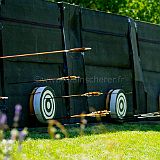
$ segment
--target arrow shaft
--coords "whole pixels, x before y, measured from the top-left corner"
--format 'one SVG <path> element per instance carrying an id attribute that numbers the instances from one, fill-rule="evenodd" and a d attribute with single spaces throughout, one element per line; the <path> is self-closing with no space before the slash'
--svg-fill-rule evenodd
<path id="1" fill-rule="evenodd" d="M 82 52 L 90 50 L 92 48 L 72 48 L 74 49 L 66 50 L 61 50 L 46 52 L 32 53 L 27 54 L 29 53 L 25 54 L 21 54 L 13 55 L 4 56 L 0 57 L 0 59 L 6 59 L 13 58 L 24 57 L 37 56 L 42 55 L 55 54 L 62 53 L 66 52 L 64 53 L 72 52 L 76 52 L 74 53 L 81 52 Z"/>
<path id="2" fill-rule="evenodd" d="M 62 51 L 57 51 L 45 52 L 33 53 L 27 54 L 23 54 L 13 55 L 0 57 L 0 59 L 6 59 L 13 58 L 24 57 L 35 56 L 42 55 L 53 54 L 66 52 L 69 50 L 60 50 Z"/>
<path id="3" fill-rule="evenodd" d="M 65 98 L 78 97 L 88 97 L 95 96 L 106 95 L 111 94 L 108 92 L 109 93 L 96 92 L 98 94 L 92 94 L 92 92 L 88 92 L 88 93 L 73 95 L 61 96 L 56 97 L 58 96 L 54 97 L 56 98 Z M 127 94 L 132 94 L 132 92 L 126 92 L 128 93 L 124 93 Z M 116 93 L 112 93 L 113 94 L 118 94 Z M 94 91 L 93 93 L 95 93 Z"/>
<path id="4" fill-rule="evenodd" d="M 30 83 L 41 82 L 54 81 L 55 80 L 56 81 L 60 81 L 73 80 L 78 79 L 81 77 L 73 76 L 69 76 L 67 77 L 53 78 L 44 79 L 36 80 L 26 81 L 18 82 L 18 84 L 24 84 L 22 83 L 26 84 L 24 83 Z M 17 84 L 17 82 L 12 82 L 14 83 L 8 83 L 11 84 Z M 74 77 L 72 78 L 69 77 Z"/>

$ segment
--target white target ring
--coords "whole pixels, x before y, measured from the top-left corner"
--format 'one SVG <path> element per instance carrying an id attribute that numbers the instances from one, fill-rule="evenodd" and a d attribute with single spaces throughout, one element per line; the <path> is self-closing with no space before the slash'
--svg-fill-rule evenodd
<path id="1" fill-rule="evenodd" d="M 47 122 L 47 120 L 53 119 L 55 115 L 55 105 L 54 92 L 52 88 L 47 86 L 43 87 L 41 87 L 37 88 L 34 94 L 33 101 L 33 106 L 35 114 L 37 118 L 40 122 L 45 123 Z"/>
<path id="2" fill-rule="evenodd" d="M 126 115 L 127 109 L 127 102 L 126 97 L 123 90 L 119 89 L 114 90 L 111 94 L 110 103 L 110 109 L 111 113 L 110 111 L 111 118 L 119 119 L 123 119 Z"/>

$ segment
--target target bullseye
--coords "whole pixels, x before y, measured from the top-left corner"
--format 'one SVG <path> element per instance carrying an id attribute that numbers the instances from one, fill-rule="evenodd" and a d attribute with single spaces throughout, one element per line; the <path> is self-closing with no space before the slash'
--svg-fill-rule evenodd
<path id="1" fill-rule="evenodd" d="M 123 90 L 119 89 L 114 90 L 111 94 L 110 103 L 110 109 L 111 113 L 110 111 L 111 118 L 122 119 L 126 116 L 127 108 L 127 104 L 126 97 Z"/>
<path id="2" fill-rule="evenodd" d="M 35 114 L 37 118 L 40 122 L 45 123 L 47 122 L 47 120 L 53 119 L 55 115 L 55 105 L 54 92 L 52 88 L 47 86 L 43 87 L 40 87 L 35 90 L 35 93 L 33 97 L 33 106 Z"/>

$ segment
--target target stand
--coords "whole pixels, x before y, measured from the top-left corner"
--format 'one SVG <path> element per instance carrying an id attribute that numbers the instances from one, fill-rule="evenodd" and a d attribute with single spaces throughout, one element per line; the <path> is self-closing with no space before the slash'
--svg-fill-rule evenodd
<path id="1" fill-rule="evenodd" d="M 54 118 L 55 114 L 55 103 L 54 92 L 52 88 L 47 86 L 43 86 L 45 87 L 38 87 L 33 90 L 30 97 L 30 112 L 33 116 L 34 113 L 36 117 L 40 122 L 44 123 L 47 123 L 47 121 Z"/>
<path id="2" fill-rule="evenodd" d="M 109 104 L 110 108 L 109 106 L 110 110 L 110 115 L 112 119 L 122 119 L 126 116 L 127 108 L 127 102 L 125 94 L 123 90 L 121 89 L 115 89 L 117 90 L 113 90 L 110 95 L 110 100 Z"/>

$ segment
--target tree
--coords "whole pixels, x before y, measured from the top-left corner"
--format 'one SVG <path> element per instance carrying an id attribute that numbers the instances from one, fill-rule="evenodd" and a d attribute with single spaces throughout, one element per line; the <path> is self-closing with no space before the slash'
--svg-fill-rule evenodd
<path id="1" fill-rule="evenodd" d="M 119 13 L 123 15 L 126 15 L 133 18 L 138 20 L 150 22 L 158 24 L 160 24 L 160 15 L 159 17 L 160 11 L 160 1 L 152 0 L 127 0 L 126 6 L 121 8 L 120 7 Z"/>
<path id="2" fill-rule="evenodd" d="M 131 17 L 132 18 L 138 20 L 150 22 L 158 24 L 160 24 L 160 1 L 154 0 L 63 0 L 66 2 L 73 4 L 79 5 L 86 8 L 89 8 L 102 11 L 114 13 Z M 60 0 L 49 0 L 52 1 L 58 2 Z"/>

